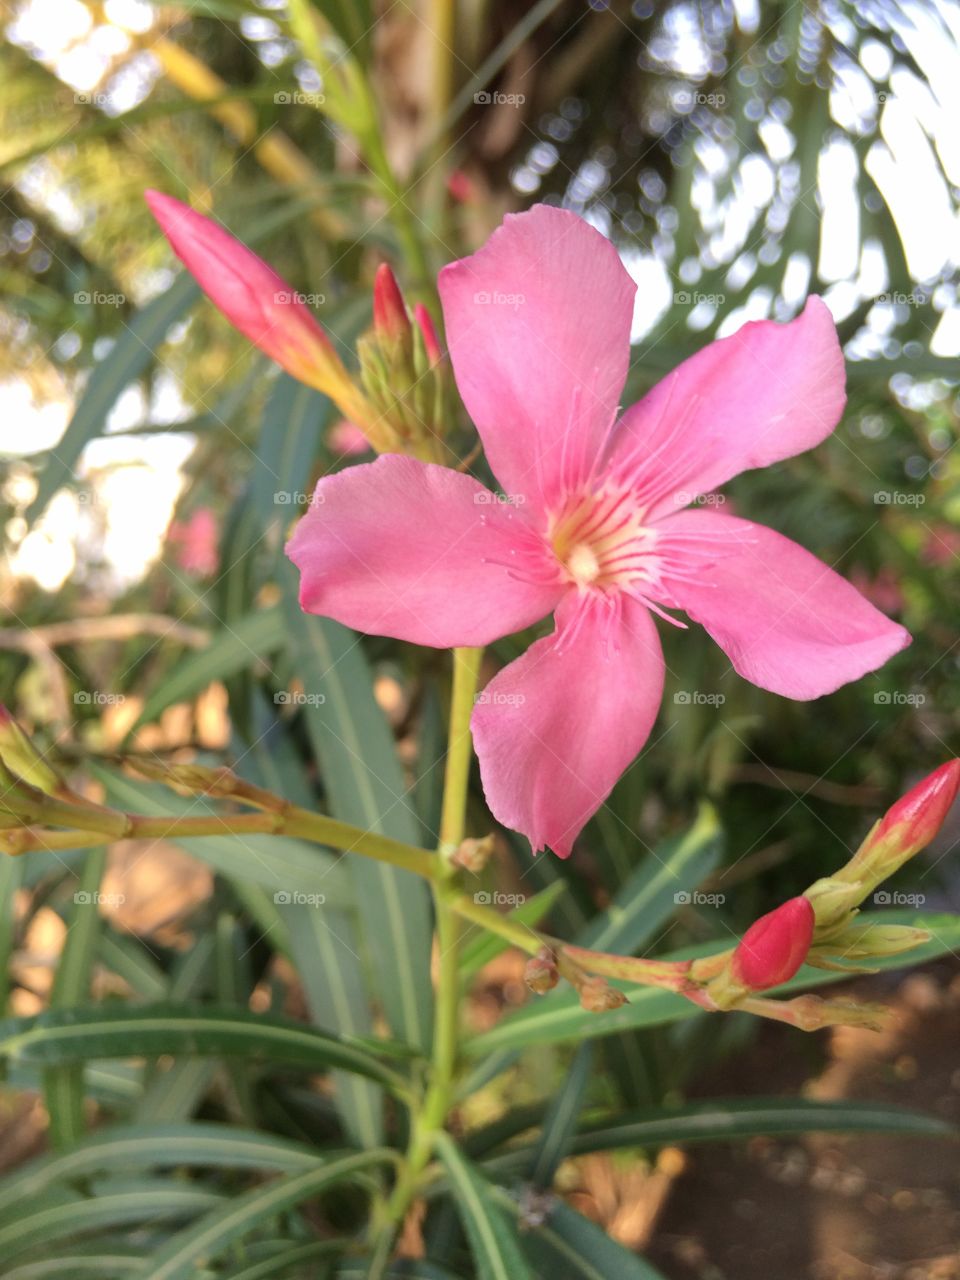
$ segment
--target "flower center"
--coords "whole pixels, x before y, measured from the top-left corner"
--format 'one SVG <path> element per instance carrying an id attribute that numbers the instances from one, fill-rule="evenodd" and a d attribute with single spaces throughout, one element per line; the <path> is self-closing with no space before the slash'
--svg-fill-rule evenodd
<path id="1" fill-rule="evenodd" d="M 644 525 L 633 494 L 627 489 L 576 496 L 551 518 L 548 535 L 552 550 L 568 580 L 583 589 L 593 588 L 604 591 L 620 590 L 634 583 L 650 579 L 654 563 L 651 555 L 657 535 Z"/>

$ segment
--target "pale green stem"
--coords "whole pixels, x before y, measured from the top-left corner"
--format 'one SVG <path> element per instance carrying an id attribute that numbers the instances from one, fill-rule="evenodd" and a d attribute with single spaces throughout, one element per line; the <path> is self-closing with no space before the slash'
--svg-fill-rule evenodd
<path id="1" fill-rule="evenodd" d="M 453 1097 L 459 1034 L 459 969 L 461 925 L 453 906 L 452 883 L 457 871 L 449 859 L 464 839 L 468 788 L 472 748 L 469 725 L 479 674 L 482 649 L 456 649 L 453 654 L 454 672 L 441 820 L 438 864 L 441 874 L 433 881 L 439 962 L 430 1080 L 421 1110 L 415 1115 L 404 1168 L 386 1210 L 386 1223 L 377 1247 L 377 1256 L 385 1260 L 390 1248 L 384 1245 L 384 1236 L 392 1237 L 404 1219 L 418 1189 L 419 1182 L 432 1153 L 435 1134 L 443 1128 Z"/>

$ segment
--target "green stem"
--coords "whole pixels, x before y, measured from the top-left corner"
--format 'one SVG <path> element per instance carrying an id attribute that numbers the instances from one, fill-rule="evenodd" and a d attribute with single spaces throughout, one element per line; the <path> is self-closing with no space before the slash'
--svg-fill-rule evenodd
<path id="1" fill-rule="evenodd" d="M 438 861 L 434 854 L 407 844 L 295 806 L 287 806 L 282 811 L 216 815 L 182 816 L 144 816 L 107 808 L 84 809 L 54 804 L 43 810 L 42 817 L 70 826 L 68 831 L 50 831 L 35 827 L 25 827 L 0 832 L 0 850 L 12 855 L 38 849 L 94 847 L 122 839 L 168 839 L 239 834 L 259 834 L 288 835 L 370 857 L 432 880 L 438 875 Z"/>
<path id="2" fill-rule="evenodd" d="M 464 835 L 469 773 L 472 756 L 472 743 L 469 724 L 473 708 L 483 649 L 465 648 L 453 650 L 454 669 L 448 745 L 445 767 L 444 790 L 441 814 L 439 851 L 447 864 L 462 842 Z"/>
<path id="3" fill-rule="evenodd" d="M 482 649 L 456 649 L 453 654 L 454 672 L 439 843 L 438 877 L 433 881 L 439 962 L 430 1080 L 420 1112 L 415 1115 L 404 1167 L 386 1209 L 386 1221 L 377 1249 L 377 1257 L 390 1253 L 383 1242 L 386 1235 L 391 1239 L 405 1218 L 433 1150 L 435 1135 L 443 1129 L 454 1093 L 459 1032 L 459 969 L 461 924 L 454 907 L 453 882 L 457 870 L 449 859 L 464 839 L 468 788 L 472 746 L 469 725 L 479 673 Z"/>

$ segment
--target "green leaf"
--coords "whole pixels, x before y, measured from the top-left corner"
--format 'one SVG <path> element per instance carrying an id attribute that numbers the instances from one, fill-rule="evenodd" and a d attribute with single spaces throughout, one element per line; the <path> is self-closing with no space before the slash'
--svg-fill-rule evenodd
<path id="1" fill-rule="evenodd" d="M 191 1216 L 220 1201 L 221 1197 L 207 1190 L 179 1182 L 157 1180 L 149 1183 L 139 1183 L 120 1190 L 102 1190 L 96 1196 L 57 1203 L 47 1203 L 41 1200 L 15 1220 L 0 1227 L 0 1256 L 6 1260 L 29 1248 L 66 1238 L 74 1243 L 76 1236 L 122 1223 L 145 1222 L 154 1223 L 161 1219 Z"/>
<path id="2" fill-rule="evenodd" d="M 640 1257 L 615 1241 L 599 1226 L 558 1200 L 553 1203 L 546 1221 L 539 1225 L 531 1225 L 523 1237 L 525 1249 L 536 1267 L 538 1276 L 561 1277 L 565 1280 L 637 1280 L 665 1280 L 662 1276 Z M 498 1203 L 518 1214 L 519 1208 L 506 1191 L 499 1187 L 495 1193 Z"/>
<path id="3" fill-rule="evenodd" d="M 704 803 L 693 826 L 684 834 L 666 842 L 645 859 L 619 890 L 609 908 L 594 920 L 577 940 L 578 944 L 591 949 L 622 954 L 633 954 L 654 938 L 662 925 L 676 910 L 678 893 L 691 893 L 717 865 L 722 847 L 722 832 L 713 807 Z"/>
<path id="4" fill-rule="evenodd" d="M 240 1169 L 245 1168 L 287 1172 L 315 1166 L 317 1151 L 297 1142 L 223 1124 L 197 1123 L 191 1124 L 119 1126 L 88 1138 L 66 1153 L 41 1157 L 0 1181 L 0 1210 L 3 1220 L 20 1215 L 19 1203 L 34 1199 L 58 1183 L 66 1183 L 98 1173 L 113 1173 L 190 1165 L 212 1168 Z"/>
<path id="5" fill-rule="evenodd" d="M 330 810 L 335 817 L 413 844 L 419 839 L 419 822 L 406 796 L 406 787 L 390 729 L 373 697 L 371 673 L 356 635 L 334 622 L 302 613 L 292 584 L 285 591 L 292 663 L 307 692 L 325 700 L 304 706 L 308 732 L 323 775 Z M 405 871 L 366 858 L 346 856 L 355 887 L 365 942 L 370 953 L 383 1010 L 396 1036 L 415 1047 L 426 1049 L 430 1046 L 433 996 L 430 974 L 431 910 L 427 883 Z"/>
<path id="6" fill-rule="evenodd" d="M 310 496 L 309 484 L 320 449 L 322 429 L 330 411 L 330 400 L 282 372 L 272 386 L 262 417 L 251 489 L 251 504 L 265 535 L 266 543 L 275 555 L 281 556 L 289 524 L 306 510 L 304 500 Z"/>
<path id="7" fill-rule="evenodd" d="M 452 1190 L 477 1268 L 479 1280 L 533 1280 L 526 1265 L 514 1225 L 495 1201 L 492 1187 L 483 1176 L 464 1156 L 450 1134 L 442 1133 L 436 1137 L 437 1151 L 448 1172 Z"/>
<path id="8" fill-rule="evenodd" d="M 83 1003 L 89 998 L 91 977 L 100 934 L 99 892 L 106 865 L 107 851 L 105 847 L 92 850 L 86 855 L 67 922 L 68 926 L 52 987 L 49 1005 L 51 1010 L 66 1009 Z M 50 1068 L 44 1072 L 44 1101 L 48 1115 L 51 1140 L 54 1147 L 62 1148 L 78 1141 L 84 1132 L 84 1075 L 82 1065 L 71 1065 Z"/>
<path id="9" fill-rule="evenodd" d="M 232 1199 L 229 1204 L 212 1212 L 174 1237 L 154 1254 L 144 1272 L 145 1280 L 192 1280 L 197 1259 L 213 1259 L 260 1224 L 290 1210 L 330 1186 L 346 1180 L 356 1181 L 365 1171 L 395 1158 L 391 1151 L 373 1150 L 368 1152 L 352 1153 L 325 1162 L 318 1168 L 282 1177 L 275 1182 Z"/>
<path id="10" fill-rule="evenodd" d="M 896 1106 L 876 1103 L 815 1101 L 802 1098 L 721 1099 L 625 1113 L 608 1118 L 588 1121 L 570 1138 L 568 1152 L 575 1155 L 627 1148 L 721 1141 L 734 1141 L 759 1136 L 782 1136 L 813 1132 L 874 1133 L 948 1137 L 957 1134 L 952 1126 L 938 1118 Z M 525 1144 L 483 1161 L 483 1168 L 499 1179 L 524 1171 L 540 1147 Z"/>
<path id="11" fill-rule="evenodd" d="M 472 1057 L 526 1048 L 531 1045 L 599 1037 L 640 1027 L 662 1025 L 698 1016 L 702 1011 L 689 1001 L 668 991 L 613 982 L 627 995 L 628 1003 L 615 1010 L 596 1014 L 582 1010 L 576 992 L 560 989 L 532 1001 L 488 1031 L 467 1040 L 463 1049 Z M 897 970 L 911 967 L 960 949 L 960 917 L 945 915 L 918 916 L 909 912 L 869 912 L 859 918 L 862 924 L 909 924 L 929 931 L 932 939 L 908 953 L 878 959 L 873 964 L 877 970 Z M 804 967 L 789 983 L 766 994 L 773 996 L 791 995 L 848 980 L 848 975 Z M 729 947 L 729 941 L 718 941 L 666 955 L 661 959 L 674 960 L 714 954 Z"/>
<path id="12" fill-rule="evenodd" d="M 37 494 L 28 511 L 27 518 L 32 521 L 40 515 L 56 492 L 70 481 L 82 452 L 87 443 L 104 432 L 110 411 L 126 386 L 141 375 L 153 361 L 157 351 L 171 325 L 183 315 L 200 295 L 200 290 L 189 275 L 182 273 L 174 284 L 138 314 L 101 363 L 93 369 L 63 438 L 52 451 L 46 466 L 39 478 Z"/>
<path id="13" fill-rule="evenodd" d="M 359 950 L 355 915 L 325 901 L 322 906 L 292 902 L 279 905 L 292 958 L 302 983 L 313 1024 L 359 1038 L 373 1035 L 373 1023 Z M 282 726 L 276 723 L 264 730 L 257 721 L 257 741 L 248 757 L 254 780 L 311 809 L 315 804 L 301 760 Z M 334 1102 L 347 1136 L 357 1145 L 370 1149 L 383 1143 L 383 1097 L 381 1091 L 368 1081 L 346 1072 L 334 1074 Z M 319 877 L 313 892 L 326 890 L 326 877 Z M 346 877 L 347 867 L 341 856 L 338 873 Z"/>
<path id="14" fill-rule="evenodd" d="M 17 891 L 21 886 L 27 862 L 25 858 L 1 856 L 0 861 L 0 1012 L 6 1011 L 9 988 L 10 960 L 14 947 L 17 928 L 16 911 Z"/>
<path id="15" fill-rule="evenodd" d="M 142 725 L 156 720 L 166 708 L 178 702 L 187 701 L 205 690 L 213 681 L 221 681 L 262 662 L 267 655 L 281 647 L 285 640 L 284 620 L 279 606 L 255 611 L 228 626 L 212 638 L 209 645 L 181 659 L 148 698 L 137 720 L 128 733 L 128 739 Z"/>
<path id="16" fill-rule="evenodd" d="M 560 1088 L 547 1113 L 539 1140 L 532 1154 L 529 1169 L 529 1179 L 535 1187 L 546 1188 L 552 1184 L 557 1168 L 570 1150 L 590 1079 L 593 1063 L 594 1045 L 588 1040 L 578 1050 Z"/>
<path id="17" fill-rule="evenodd" d="M 156 1004 L 147 1006 L 107 1005 L 102 1007 L 49 1012 L 27 1018 L 7 1019 L 0 1023 L 0 1056 L 14 1061 L 57 1065 L 95 1058 L 172 1055 L 213 1056 L 279 1063 L 315 1071 L 321 1067 L 339 1068 L 368 1077 L 401 1094 L 406 1092 L 405 1082 L 366 1051 L 328 1033 L 286 1019 L 207 1006 L 193 1008 L 177 1004 Z"/>

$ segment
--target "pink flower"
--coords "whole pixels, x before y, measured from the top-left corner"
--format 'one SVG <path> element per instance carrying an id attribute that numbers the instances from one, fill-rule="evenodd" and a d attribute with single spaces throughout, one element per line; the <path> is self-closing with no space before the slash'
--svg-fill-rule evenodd
<path id="1" fill-rule="evenodd" d="M 186 522 L 173 522 L 167 534 L 168 541 L 176 550 L 176 562 L 187 573 L 202 577 L 210 576 L 216 572 L 219 562 L 218 537 L 218 523 L 214 512 L 208 507 L 199 507 Z"/>
<path id="2" fill-rule="evenodd" d="M 540 206 L 507 219 L 478 253 L 444 268 L 439 279 L 449 351 L 458 385 L 505 498 L 453 470 L 389 455 L 320 480 L 318 498 L 294 532 L 287 552 L 302 572 L 301 605 L 358 629 L 436 647 L 484 645 L 555 613 L 555 629 L 494 677 L 478 700 L 471 724 L 489 806 L 500 821 L 563 856 L 649 737 L 661 699 L 665 666 L 653 617 L 678 608 L 707 629 L 746 680 L 793 699 L 815 699 L 881 665 L 910 639 L 834 572 L 791 540 L 746 520 L 705 508 L 681 510 L 745 469 L 771 464 L 821 443 L 835 427 L 844 406 L 844 364 L 830 313 L 816 297 L 790 325 L 756 322 L 698 352 L 619 417 L 618 404 L 628 369 L 634 286 L 611 243 L 572 213 Z"/>

